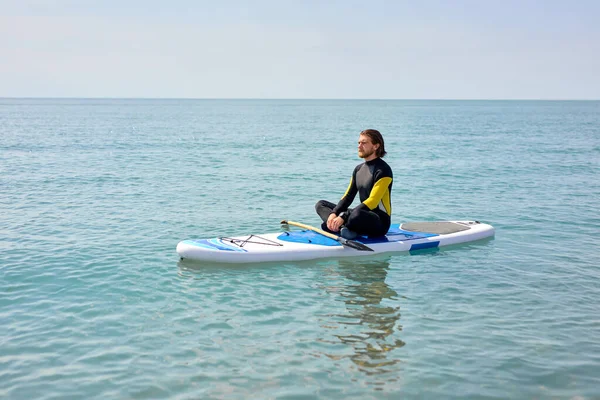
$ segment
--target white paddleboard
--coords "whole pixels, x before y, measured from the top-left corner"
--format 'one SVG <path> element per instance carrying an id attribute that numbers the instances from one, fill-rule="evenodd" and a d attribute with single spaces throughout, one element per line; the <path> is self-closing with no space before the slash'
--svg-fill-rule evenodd
<path id="1" fill-rule="evenodd" d="M 495 231 L 491 225 L 475 221 L 440 221 L 436 222 L 417 222 L 392 225 L 386 237 L 373 239 L 360 236 L 354 240 L 369 246 L 373 251 L 362 251 L 343 246 L 337 241 L 310 230 L 292 231 L 254 235 L 205 239 L 184 240 L 178 243 L 177 252 L 182 259 L 187 259 L 220 263 L 244 263 L 309 260 L 322 258 L 362 256 L 385 253 L 410 251 L 434 248 L 479 240 L 493 236 Z"/>

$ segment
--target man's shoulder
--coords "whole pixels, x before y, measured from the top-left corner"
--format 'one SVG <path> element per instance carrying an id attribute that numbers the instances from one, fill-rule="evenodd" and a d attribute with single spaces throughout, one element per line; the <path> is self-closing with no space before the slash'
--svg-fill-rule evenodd
<path id="1" fill-rule="evenodd" d="M 381 158 L 377 158 L 377 167 L 383 174 L 383 176 L 387 176 L 392 177 L 392 170 L 389 164 Z"/>
<path id="2" fill-rule="evenodd" d="M 387 162 L 381 158 L 377 158 L 376 160 L 379 167 L 381 167 L 383 169 L 390 169 L 391 171 L 391 168 Z"/>
<path id="3" fill-rule="evenodd" d="M 363 168 L 367 168 L 371 174 L 375 174 L 379 176 L 383 175 L 384 176 L 392 176 L 392 170 L 388 163 L 383 160 L 383 159 L 379 157 L 370 161 L 367 161 L 357 165 L 354 170 L 354 173 L 356 173 Z"/>
<path id="4" fill-rule="evenodd" d="M 380 165 L 384 165 L 388 167 L 389 167 L 389 164 L 382 158 L 380 157 L 376 159 L 378 163 L 382 164 Z"/>

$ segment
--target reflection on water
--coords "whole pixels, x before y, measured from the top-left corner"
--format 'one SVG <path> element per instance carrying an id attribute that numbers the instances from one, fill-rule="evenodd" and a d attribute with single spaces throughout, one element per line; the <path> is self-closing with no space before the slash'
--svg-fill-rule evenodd
<path id="1" fill-rule="evenodd" d="M 286 276 L 285 267 L 289 266 L 293 271 L 313 271 L 306 274 L 306 279 L 314 279 L 313 272 L 324 280 L 318 287 L 331 295 L 330 304 L 323 306 L 328 310 L 317 331 L 313 332 L 319 339 L 315 340 L 334 347 L 319 353 L 333 360 L 349 360 L 362 372 L 373 379 L 381 380 L 378 385 L 398 379 L 397 372 L 398 367 L 392 367 L 401 361 L 399 353 L 392 351 L 406 345 L 400 338 L 402 328 L 400 324 L 400 303 L 403 297 L 387 284 L 386 280 L 390 266 L 391 256 L 379 256 L 375 258 L 349 258 L 332 260 L 296 262 L 283 265 L 279 263 L 267 264 L 247 264 L 233 265 L 198 263 L 183 261 L 178 262 L 181 275 L 195 279 L 218 279 L 221 283 L 225 276 L 242 274 L 244 281 L 254 282 L 256 272 L 263 278 L 274 279 L 282 273 Z M 295 284 L 291 283 L 288 289 L 297 294 Z M 382 375 L 394 371 L 394 376 Z"/>
<path id="2" fill-rule="evenodd" d="M 402 327 L 398 324 L 400 317 L 400 308 L 398 300 L 398 293 L 385 283 L 386 278 L 390 263 L 388 258 L 375 260 L 368 260 L 346 259 L 338 260 L 330 271 L 333 275 L 337 275 L 343 280 L 330 282 L 324 287 L 327 291 L 337 294 L 340 300 L 345 303 L 346 312 L 332 316 L 335 320 L 335 337 L 352 348 L 352 353 L 348 356 L 361 370 L 369 375 L 390 372 L 385 368 L 400 362 L 398 356 L 391 355 L 392 350 L 402 347 L 405 343 L 397 337 Z M 334 356 L 330 355 L 331 358 L 341 358 Z"/>

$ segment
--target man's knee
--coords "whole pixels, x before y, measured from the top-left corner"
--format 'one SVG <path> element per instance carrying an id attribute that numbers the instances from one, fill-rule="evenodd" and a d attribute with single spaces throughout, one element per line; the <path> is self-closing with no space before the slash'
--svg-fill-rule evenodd
<path id="1" fill-rule="evenodd" d="M 361 218 L 361 210 L 355 208 L 348 214 L 347 223 L 356 222 L 357 222 L 365 217 Z"/>
<path id="2" fill-rule="evenodd" d="M 325 200 L 319 200 L 315 205 L 315 210 L 318 211 L 323 208 L 330 208 L 329 206 L 329 202 Z"/>

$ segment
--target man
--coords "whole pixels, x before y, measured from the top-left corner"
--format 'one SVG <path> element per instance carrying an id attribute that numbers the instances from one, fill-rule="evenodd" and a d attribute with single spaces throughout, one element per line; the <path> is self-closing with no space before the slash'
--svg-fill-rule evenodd
<path id="1" fill-rule="evenodd" d="M 391 193 L 393 176 L 391 168 L 382 158 L 386 154 L 383 137 L 379 131 L 372 129 L 368 129 L 360 132 L 358 144 L 358 154 L 360 158 L 364 159 L 364 163 L 358 165 L 354 170 L 347 190 L 337 205 L 325 200 L 318 201 L 315 207 L 318 214 L 323 221 L 322 229 L 328 231 L 339 234 L 346 239 L 353 239 L 360 235 L 372 237 L 384 236 L 389 229 L 391 222 Z M 358 192 L 361 203 L 354 209 L 349 208 Z"/>

